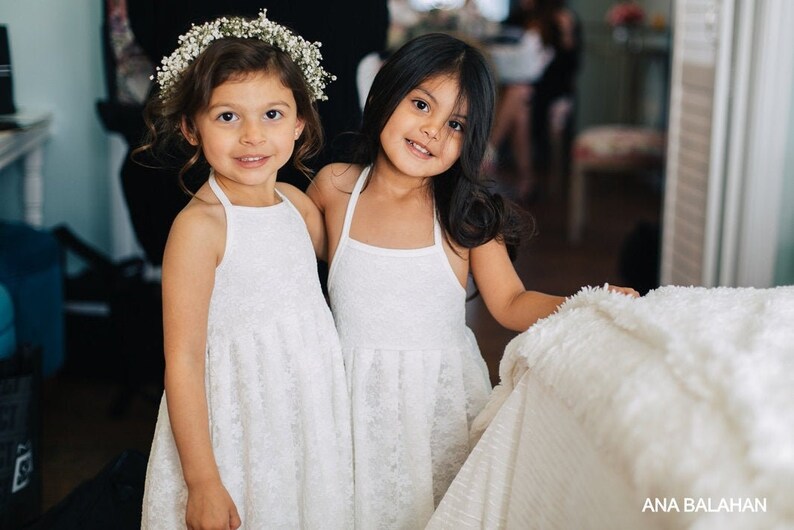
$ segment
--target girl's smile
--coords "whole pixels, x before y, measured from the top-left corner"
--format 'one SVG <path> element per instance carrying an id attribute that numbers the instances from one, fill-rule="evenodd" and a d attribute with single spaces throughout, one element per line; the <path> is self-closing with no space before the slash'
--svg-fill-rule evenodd
<path id="1" fill-rule="evenodd" d="M 415 152 L 416 150 L 421 157 L 429 159 L 433 154 L 423 145 L 418 143 L 411 140 L 406 140 L 407 144 L 412 147 Z"/>
<path id="2" fill-rule="evenodd" d="M 255 155 L 253 156 L 248 156 L 240 157 L 236 158 L 240 166 L 246 169 L 253 169 L 261 167 L 265 165 L 271 157 L 262 155 Z"/>

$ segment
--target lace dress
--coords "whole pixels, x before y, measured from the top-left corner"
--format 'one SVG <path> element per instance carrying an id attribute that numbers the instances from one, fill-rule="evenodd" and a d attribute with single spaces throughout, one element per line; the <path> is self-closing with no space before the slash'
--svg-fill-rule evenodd
<path id="1" fill-rule="evenodd" d="M 211 175 L 209 184 L 225 208 L 227 223 L 227 243 L 222 263 L 218 266 L 209 309 L 205 381 L 212 446 L 223 484 L 231 494 L 246 529 L 352 529 L 352 459 L 349 406 L 342 356 L 332 317 L 320 289 L 313 249 L 303 218 L 284 196 L 278 205 L 258 208 L 231 205 Z M 163 395 L 148 466 L 143 505 L 142 528 L 172 530 L 185 527 L 186 489 Z"/>
<path id="2" fill-rule="evenodd" d="M 368 173 L 366 168 L 357 181 L 349 202 L 340 242 L 329 273 L 329 291 L 333 313 L 340 334 L 351 395 L 355 480 L 355 512 L 357 528 L 420 529 L 424 527 L 447 488 L 469 453 L 469 425 L 487 401 L 490 389 L 487 370 L 473 335 L 465 323 L 465 291 L 455 276 L 442 246 L 442 234 L 437 220 L 434 229 L 434 244 L 430 247 L 408 250 L 374 247 L 349 238 L 349 231 L 358 198 Z"/>

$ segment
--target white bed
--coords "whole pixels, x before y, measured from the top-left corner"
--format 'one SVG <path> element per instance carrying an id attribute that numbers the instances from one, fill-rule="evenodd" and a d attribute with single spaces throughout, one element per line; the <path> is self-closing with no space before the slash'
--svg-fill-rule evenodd
<path id="1" fill-rule="evenodd" d="M 508 344 L 500 368 L 501 382 L 487 407 L 474 424 L 473 439 L 486 429 L 428 525 L 429 529 L 501 528 L 514 529 L 794 529 L 794 287 L 751 289 L 664 287 L 636 300 L 600 289 L 585 289 L 567 301 L 556 314 L 540 322 Z"/>

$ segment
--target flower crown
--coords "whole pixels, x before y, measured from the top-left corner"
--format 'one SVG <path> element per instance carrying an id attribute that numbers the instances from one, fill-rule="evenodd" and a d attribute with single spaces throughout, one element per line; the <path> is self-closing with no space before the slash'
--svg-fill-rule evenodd
<path id="1" fill-rule="evenodd" d="M 327 83 L 337 78 L 324 70 L 320 64 L 322 56 L 319 50 L 321 42 L 312 43 L 293 33 L 285 27 L 266 18 L 266 9 L 262 9 L 257 18 L 249 19 L 238 17 L 223 17 L 201 25 L 193 25 L 189 31 L 179 37 L 179 46 L 172 54 L 162 59 L 161 66 L 156 67 L 156 74 L 150 77 L 160 85 L 160 98 L 165 101 L 170 97 L 176 84 L 184 71 L 213 41 L 227 37 L 258 39 L 287 53 L 300 69 L 315 99 L 320 100 L 327 100 L 324 90 Z"/>

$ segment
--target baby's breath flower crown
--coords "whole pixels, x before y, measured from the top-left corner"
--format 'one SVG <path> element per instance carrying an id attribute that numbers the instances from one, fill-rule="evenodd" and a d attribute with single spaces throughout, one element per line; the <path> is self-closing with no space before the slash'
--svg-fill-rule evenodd
<path id="1" fill-rule="evenodd" d="M 255 19 L 247 19 L 240 17 L 223 17 L 201 25 L 193 25 L 189 31 L 179 37 L 179 47 L 170 55 L 163 58 L 161 65 L 156 68 L 156 74 L 151 77 L 160 85 L 160 98 L 164 101 L 169 99 L 183 71 L 215 40 L 232 37 L 258 39 L 286 52 L 300 69 L 315 99 L 327 100 L 324 90 L 327 83 L 337 78 L 323 69 L 320 63 L 322 56 L 319 49 L 322 43 L 317 42 L 311 43 L 282 26 L 266 18 L 266 12 L 264 8 Z"/>

